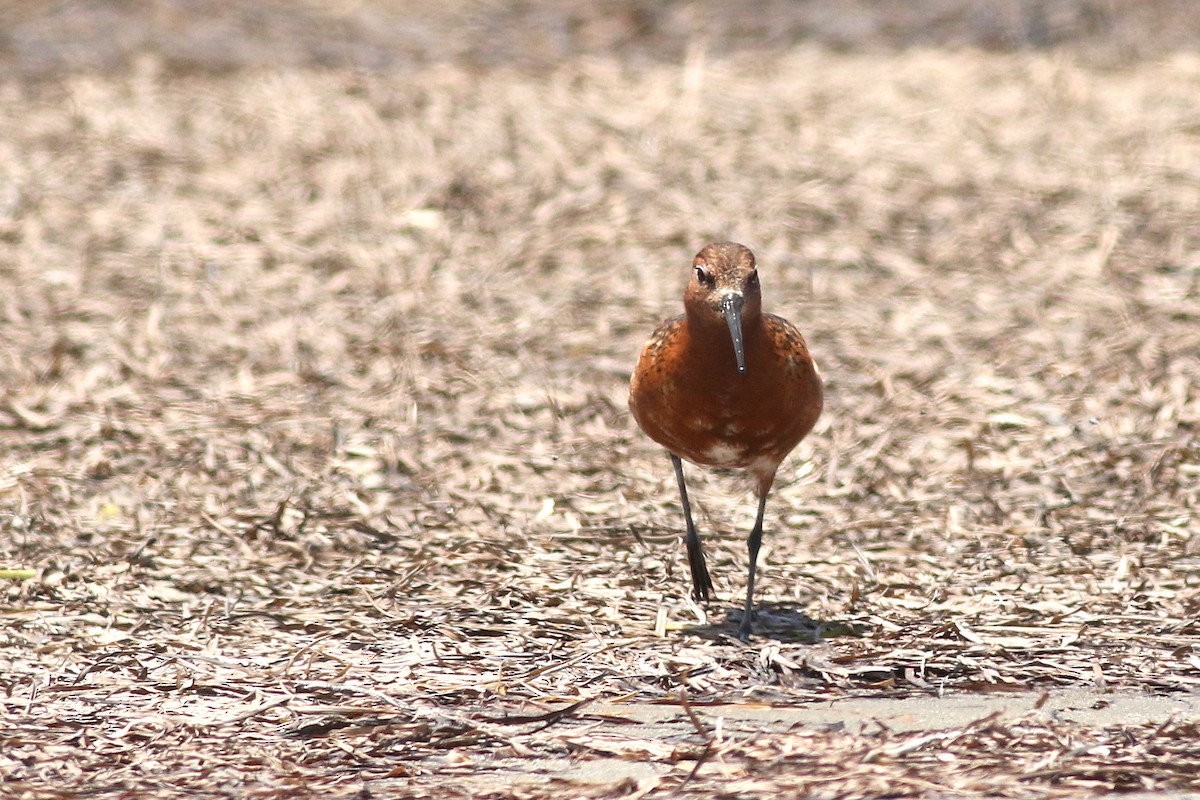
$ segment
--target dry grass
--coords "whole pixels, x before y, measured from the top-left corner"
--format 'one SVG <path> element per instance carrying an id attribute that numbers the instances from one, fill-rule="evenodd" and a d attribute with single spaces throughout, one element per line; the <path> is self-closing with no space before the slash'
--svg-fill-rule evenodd
<path id="1" fill-rule="evenodd" d="M 152 55 L 112 73 L 86 70 L 0 86 L 0 386 L 0 566 L 36 569 L 36 579 L 7 582 L 0 633 L 0 770 L 9 796 L 154 795 L 182 785 L 212 796 L 486 793 L 567 796 L 592 791 L 565 783 L 499 789 L 459 783 L 498 755 L 596 754 L 579 713 L 507 728 L 495 721 L 593 698 L 665 701 L 686 685 L 691 702 L 766 701 L 1087 684 L 1181 693 L 1200 687 L 1197 649 L 1200 293 L 1200 59 L 1186 50 L 1110 69 L 1060 49 L 859 51 L 777 46 L 768 58 L 708 45 L 659 64 L 586 56 L 543 70 L 465 69 L 449 61 L 378 73 L 305 67 L 192 72 Z M 691 471 L 722 605 L 691 605 L 669 463 L 630 423 L 624 404 L 628 368 L 655 321 L 676 311 L 690 255 L 710 238 L 743 240 L 760 256 L 768 307 L 800 323 L 828 381 L 827 416 L 779 475 L 761 564 L 762 635 L 748 648 L 728 638 L 744 576 L 743 538 L 754 509 L 732 477 Z M 1196 788 L 1195 770 L 1176 770 L 1196 737 L 1186 726 L 1080 732 L 1043 720 L 1029 730 L 980 724 L 909 758 L 863 756 L 895 741 L 828 731 L 780 732 L 710 750 L 684 792 L 771 796 L 810 756 L 844 784 L 810 791 L 1052 795 L 1109 787 Z M 651 794 L 680 785 L 703 750 L 699 737 L 683 748 L 650 739 L 620 755 L 673 766 Z M 1001 780 L 1028 767 L 1016 789 Z"/>

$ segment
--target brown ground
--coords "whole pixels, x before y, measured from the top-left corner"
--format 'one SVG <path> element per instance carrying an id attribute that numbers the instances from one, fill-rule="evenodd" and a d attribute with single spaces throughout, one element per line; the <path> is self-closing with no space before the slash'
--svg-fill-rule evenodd
<path id="1" fill-rule="evenodd" d="M 0 630 L 0 795 L 18 797 L 484 796 L 681 795 L 1055 796 L 1125 789 L 1199 789 L 1195 720 L 1090 724 L 1048 713 L 953 726 L 938 734 L 808 725 L 725 731 L 712 724 L 725 706 L 1083 687 L 1166 696 L 1200 690 L 1200 101 L 1200 40 L 1186 2 L 860 3 L 652 4 L 461 4 L 448 11 L 407 12 L 405 3 L 170 3 L 6 3 L 0 7 L 0 444 L 0 567 L 30 569 L 36 577 L 5 581 Z M 828 381 L 827 414 L 779 475 L 761 563 L 760 634 L 748 647 L 732 641 L 753 501 L 735 476 L 689 471 L 722 604 L 692 606 L 669 461 L 631 425 L 624 403 L 629 367 L 654 323 L 675 312 L 691 254 L 714 238 L 736 238 L 758 252 L 768 307 L 801 325 Z M 570 770 L 510 784 L 560 757 L 581 769 L 614 757 L 654 768 L 639 780 L 584 780 Z M 681 700 L 696 725 L 673 737 L 610 709 Z"/>

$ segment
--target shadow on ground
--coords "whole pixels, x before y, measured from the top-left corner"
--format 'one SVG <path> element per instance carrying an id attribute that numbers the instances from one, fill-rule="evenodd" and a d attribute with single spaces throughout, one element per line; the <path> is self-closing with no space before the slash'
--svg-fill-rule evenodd
<path id="1" fill-rule="evenodd" d="M 771 601 L 754 604 L 752 641 L 760 644 L 765 641 L 785 642 L 790 644 L 813 643 L 836 637 L 857 637 L 869 634 L 870 628 L 860 621 L 831 619 L 815 620 L 802 611 L 802 604 L 782 601 Z M 714 618 L 721 617 L 721 621 L 698 625 L 685 625 L 680 630 L 713 641 L 738 642 L 737 636 L 743 614 L 741 606 L 727 606 L 722 610 L 709 615 Z"/>

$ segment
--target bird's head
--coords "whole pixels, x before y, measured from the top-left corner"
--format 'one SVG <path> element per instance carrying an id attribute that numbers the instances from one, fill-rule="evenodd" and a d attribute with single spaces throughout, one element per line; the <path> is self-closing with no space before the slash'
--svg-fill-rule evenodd
<path id="1" fill-rule="evenodd" d="M 689 319 L 707 325 L 726 326 L 731 337 L 738 370 L 743 375 L 746 371 L 743 330 L 750 325 L 756 323 L 762 312 L 762 299 L 755 257 L 749 249 L 740 244 L 725 242 L 709 244 L 699 251 L 693 260 L 692 275 L 684 295 L 685 308 Z"/>

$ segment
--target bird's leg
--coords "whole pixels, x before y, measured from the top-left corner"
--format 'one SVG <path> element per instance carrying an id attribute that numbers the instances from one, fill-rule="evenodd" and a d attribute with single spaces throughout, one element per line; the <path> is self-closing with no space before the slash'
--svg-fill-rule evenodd
<path id="1" fill-rule="evenodd" d="M 752 610 L 757 558 L 761 543 L 763 531 L 763 522 L 768 491 L 761 491 L 759 501 L 756 522 L 748 538 L 749 568 L 746 599 L 743 616 L 739 629 L 738 637 L 743 641 L 749 641 L 752 628 Z"/>
<path id="2" fill-rule="evenodd" d="M 685 484 L 682 462 L 674 453 L 670 454 L 676 475 L 686 522 L 686 544 L 688 560 L 693 583 L 693 594 L 696 599 L 708 602 L 711 593 L 715 591 L 706 566 L 700 539 L 694 525 Z"/>

